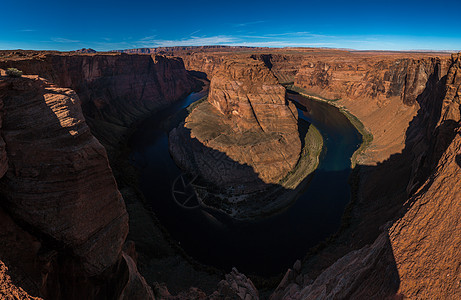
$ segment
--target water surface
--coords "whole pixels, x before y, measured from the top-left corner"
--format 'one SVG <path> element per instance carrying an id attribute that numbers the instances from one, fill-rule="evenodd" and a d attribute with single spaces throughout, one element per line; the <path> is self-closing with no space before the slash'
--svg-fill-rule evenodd
<path id="1" fill-rule="evenodd" d="M 134 165 L 140 169 L 140 187 L 156 215 L 177 243 L 181 245 L 187 253 L 199 261 L 229 271 L 234 265 L 240 272 L 268 276 L 283 272 L 294 263 L 296 259 L 302 258 L 310 247 L 314 246 L 338 230 L 344 209 L 350 198 L 350 188 L 348 184 L 348 178 L 350 174 L 350 158 L 361 142 L 361 136 L 344 115 L 336 107 L 296 95 L 290 94 L 290 98 L 297 101 L 300 105 L 299 116 L 318 128 L 324 139 L 324 149 L 321 155 L 319 167 L 314 173 L 310 182 L 291 206 L 282 213 L 260 221 L 239 222 L 213 215 L 200 209 L 186 210 L 178 206 L 172 199 L 171 186 L 174 180 L 181 172 L 169 155 L 167 132 L 186 116 L 185 107 L 205 95 L 205 91 L 201 93 L 193 93 L 181 102 L 168 109 L 158 113 L 147 120 L 139 127 L 131 142 L 132 152 L 130 157 Z"/>

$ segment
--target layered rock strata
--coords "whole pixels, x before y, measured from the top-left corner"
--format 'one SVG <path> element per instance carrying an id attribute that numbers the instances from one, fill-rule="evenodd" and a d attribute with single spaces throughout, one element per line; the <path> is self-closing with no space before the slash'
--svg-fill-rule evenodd
<path id="1" fill-rule="evenodd" d="M 272 185 L 277 185 L 298 162 L 301 146 L 297 123 L 297 112 L 293 104 L 289 104 L 285 97 L 285 89 L 277 83 L 276 79 L 261 62 L 254 60 L 230 60 L 222 64 L 211 81 L 208 99 L 196 107 L 186 119 L 184 123 L 170 133 L 170 151 L 181 167 L 188 171 L 198 175 L 206 181 L 216 186 L 224 187 L 234 195 L 263 191 Z"/>
<path id="2" fill-rule="evenodd" d="M 136 241 L 140 264 L 144 267 L 141 271 L 149 283 L 156 281 L 165 281 L 175 290 L 187 284 L 193 284 L 206 278 L 207 285 L 215 285 L 219 280 L 215 274 L 196 273 L 201 275 L 190 279 L 183 272 L 185 268 L 192 271 L 194 267 L 177 252 L 176 247 L 172 247 L 168 239 L 145 207 L 133 183 L 134 171 L 122 154 L 125 149 L 126 138 L 130 132 L 129 127 L 153 112 L 174 104 L 199 86 L 199 82 L 191 77 L 185 69 L 181 59 L 162 56 L 125 55 L 105 53 L 95 55 L 70 53 L 27 51 L 19 50 L 17 51 L 0 51 L 0 65 L 7 67 L 17 67 L 27 74 L 38 73 L 49 79 L 55 80 L 61 86 L 71 87 L 77 90 L 86 120 L 92 132 L 107 149 L 114 174 L 130 215 L 130 238 Z M 123 255 L 117 266 L 105 272 L 114 275 L 111 280 L 126 279 L 126 270 L 131 272 L 133 264 L 128 262 Z M 6 166 L 6 155 L 0 155 L 5 158 L 0 167 Z M 99 282 L 108 282 L 108 278 L 98 278 Z M 167 272 L 157 272 L 153 269 L 170 270 Z M 70 283 L 72 276 L 63 276 Z M 177 260 L 182 261 L 181 265 L 176 264 Z M 131 274 L 129 282 L 134 282 Z M 7 153 L 0 150 L 0 154 Z"/>
<path id="3" fill-rule="evenodd" d="M 459 122 L 460 74 L 459 55 L 454 55 L 447 73 L 447 61 L 443 56 L 439 59 L 420 54 L 354 54 L 342 52 L 353 63 L 352 57 L 366 56 L 353 72 L 346 76 L 334 70 L 347 70 L 338 65 L 334 68 L 322 67 L 336 64 L 330 52 L 325 50 L 323 54 L 299 54 L 306 63 L 291 65 L 290 58 L 292 54 L 269 58 L 272 65 L 271 70 L 290 78 L 312 63 L 321 66 L 312 72 L 302 71 L 306 76 L 299 76 L 298 83 L 313 94 L 324 90 L 318 87 L 324 85 L 328 94 L 320 95 L 329 99 L 341 95 L 340 103 L 362 119 L 375 135 L 375 143 L 369 150 L 370 155 L 362 160 L 371 166 L 361 166 L 361 180 L 359 184 L 357 202 L 350 216 L 354 219 L 350 235 L 341 233 L 338 244 L 321 251 L 301 266 L 295 264 L 273 296 L 276 300 L 304 297 L 371 298 L 401 297 L 436 299 L 459 299 L 460 215 L 457 202 L 459 198 L 460 142 Z M 2 259 L 11 271 L 17 264 L 16 274 L 26 265 L 20 285 L 31 294 L 33 282 L 39 282 L 44 267 L 44 281 L 49 285 L 48 290 L 59 291 L 53 283 L 57 281 L 53 274 L 73 274 L 85 267 L 77 262 L 63 264 L 63 257 L 77 257 L 68 253 L 69 248 L 55 250 L 56 244 L 50 243 L 49 234 L 36 237 L 23 229 L 32 230 L 18 213 L 13 221 L 8 213 L 0 213 L 3 231 L 1 251 Z M 104 288 L 135 297 L 117 278 L 130 278 L 125 282 L 142 283 L 126 273 L 127 266 L 133 266 L 132 259 L 124 255 L 107 272 L 112 273 L 115 284 Z M 26 172 L 23 165 L 18 174 L 8 169 L 8 165 L 18 164 L 16 158 L 10 159 L 8 139 L 6 145 L 0 143 L 0 174 L 7 172 L 1 184 L 9 183 L 5 178 L 32 178 L 36 171 Z M 245 287 L 245 296 L 257 297 L 247 283 L 234 282 L 243 278 L 234 274 L 221 287 Z M 9 283 L 8 276 L 0 275 L 8 291 L 18 294 L 22 293 Z M 85 287 L 72 291 L 84 291 L 83 299 L 97 289 Z M 204 293 L 194 289 L 188 296 L 207 297 Z M 10 132 L 10 140 L 18 141 L 18 134 Z M 3 120 L 8 119 L 9 104 L 4 110 Z M 223 114 L 209 102 L 208 107 L 215 110 L 218 116 Z M 245 115 L 241 124 L 252 124 Z M 257 58 L 267 67 L 266 57 Z M 39 268 L 33 264 L 38 261 L 44 262 Z M 218 101 L 226 108 L 227 101 Z M 379 124 L 388 124 L 385 131 Z M 37 54 L 37 62 L 44 58 Z M 70 275 L 69 281 L 78 280 Z M 209 64 L 224 60 L 220 58 Z M 211 69 L 220 69 L 219 64 Z M 23 68 L 28 68 L 26 61 Z"/>
<path id="4" fill-rule="evenodd" d="M 40 78 L 28 76 L 21 78 L 10 78 L 4 77 L 0 79 L 0 100 L 4 106 L 1 133 L 6 145 L 8 161 L 7 171 L 0 181 L 1 204 L 19 224 L 30 230 L 38 239 L 36 243 L 31 249 L 38 256 L 41 251 L 42 263 L 37 267 L 49 269 L 42 270 L 41 281 L 36 283 L 41 293 L 50 299 L 63 297 L 71 299 L 84 295 L 89 298 L 110 296 L 111 291 L 102 289 L 90 280 L 69 284 L 65 278 L 60 278 L 59 273 L 71 267 L 70 277 L 90 278 L 100 276 L 122 262 L 122 247 L 128 232 L 128 217 L 123 200 L 109 166 L 105 149 L 91 133 L 85 122 L 80 106 L 80 100 L 74 91 L 64 88 L 59 88 Z M 123 277 L 113 279 L 113 286 L 123 286 Z"/>
<path id="5" fill-rule="evenodd" d="M 363 164 L 373 164 L 384 161 L 392 154 L 401 152 L 405 143 L 405 132 L 410 122 L 416 115 L 419 108 L 418 97 L 425 90 L 428 83 L 435 77 L 442 78 L 448 69 L 448 60 L 435 57 L 430 58 L 416 59 L 388 57 L 365 57 L 359 59 L 345 56 L 336 58 L 328 61 L 305 60 L 296 76 L 295 84 L 303 88 L 308 94 L 315 95 L 329 99 L 341 99 L 334 104 L 344 107 L 361 120 L 365 126 L 373 135 L 373 145 L 367 151 L 366 155 L 360 158 L 359 162 Z"/>
<path id="6" fill-rule="evenodd" d="M 182 58 L 187 69 L 203 73 L 211 79 L 219 70 L 219 66 L 227 59 L 253 58 L 262 62 L 276 76 L 280 83 L 291 84 L 302 93 L 321 99 L 340 100 L 331 103 L 348 111 L 360 119 L 364 126 L 373 136 L 373 144 L 357 158 L 360 164 L 374 165 L 387 159 L 393 154 L 403 151 L 406 129 L 419 110 L 418 96 L 426 89 L 426 83 L 433 80 L 435 73 L 441 78 L 445 75 L 450 64 L 449 54 L 439 53 L 366 52 L 359 52 L 330 49 L 299 48 L 285 49 L 254 49 L 250 52 L 244 49 L 234 49 L 222 50 L 198 48 L 185 50 L 172 48 L 170 52 Z"/>
<path id="7" fill-rule="evenodd" d="M 0 60 L 0 68 L 14 67 L 20 69 L 26 74 L 36 74 L 51 81 L 60 87 L 72 88 L 81 98 L 83 112 L 94 134 L 105 146 L 118 144 L 122 137 L 126 137 L 129 127 L 154 111 L 168 106 L 200 86 L 199 82 L 191 77 L 187 72 L 181 59 L 157 55 L 98 54 L 34 53 L 25 53 L 21 56 L 17 55 L 7 56 Z"/>
<path id="8" fill-rule="evenodd" d="M 461 142 L 460 91 L 461 87 L 460 72 L 460 54 L 452 56 L 451 65 L 446 76 L 440 77 L 438 71 L 428 83 L 429 90 L 418 95 L 418 100 L 422 108 L 412 122 L 403 153 L 367 172 L 367 177 L 358 200 L 361 205 L 365 205 L 370 197 L 380 205 L 379 209 L 368 212 L 376 219 L 378 214 L 390 216 L 390 220 L 380 228 L 381 233 L 375 241 L 342 257 L 318 275 L 312 283 L 304 284 L 291 280 L 273 295 L 273 299 L 324 298 L 350 298 L 357 299 L 373 297 L 381 299 L 396 298 L 423 299 L 457 299 L 461 296 L 459 267 L 461 256 L 461 220 L 460 207 L 458 201 L 461 197 L 459 179 L 461 175 Z M 362 217 L 359 229 L 355 229 L 355 236 L 365 239 L 369 238 L 373 222 Z M 396 185 L 382 176 L 388 176 L 390 169 L 396 171 L 396 167 L 407 169 L 406 176 L 397 178 L 403 184 Z M 369 186 L 378 179 L 383 186 L 378 192 Z M 417 189 L 408 196 L 402 195 L 406 190 L 413 190 L 416 185 Z M 394 192 L 384 192 L 381 190 L 392 185 Z M 416 178 L 425 178 L 424 182 L 418 184 Z M 324 256 L 331 252 L 326 250 Z"/>

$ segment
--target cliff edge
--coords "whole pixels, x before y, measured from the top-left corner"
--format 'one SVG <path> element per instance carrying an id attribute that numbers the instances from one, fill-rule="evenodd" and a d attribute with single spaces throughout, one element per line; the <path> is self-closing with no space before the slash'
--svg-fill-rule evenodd
<path id="1" fill-rule="evenodd" d="M 58 87 L 37 76 L 25 76 L 21 78 L 0 77 L 0 100 L 3 105 L 3 112 L 1 133 L 5 144 L 7 164 L 1 167 L 7 170 L 0 181 L 1 204 L 21 230 L 34 238 L 24 257 L 35 256 L 40 263 L 31 264 L 23 269 L 40 268 L 39 276 L 24 275 L 31 278 L 40 293 L 47 298 L 63 298 L 72 299 L 116 296 L 117 288 L 126 285 L 122 276 L 118 278 L 109 270 L 118 268 L 127 261 L 122 257 L 122 248 L 128 232 L 128 216 L 123 199 L 110 169 L 105 149 L 91 133 L 85 122 L 78 97 L 73 90 Z M 8 247 L 1 247 L 2 258 L 17 255 Z M 91 278 L 103 278 L 109 276 L 115 279 L 101 283 Z M 64 272 L 70 272 L 65 276 L 59 276 Z"/>

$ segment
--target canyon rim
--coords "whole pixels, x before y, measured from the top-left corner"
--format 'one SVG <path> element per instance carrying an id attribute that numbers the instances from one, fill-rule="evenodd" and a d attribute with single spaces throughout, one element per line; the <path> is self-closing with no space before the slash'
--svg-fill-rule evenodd
<path id="1" fill-rule="evenodd" d="M 420 3 L 392 1 L 385 6 L 373 2 L 289 3 L 235 1 L 231 6 L 213 2 L 193 3 L 181 1 L 175 3 L 155 1 L 141 3 L 141 7 L 116 1 L 109 6 L 99 1 L 78 6 L 62 3 L 4 4 L 6 11 L 0 35 L 0 299 L 461 299 L 461 57 L 460 20 L 445 13 L 461 9 L 461 3 L 432 4 L 431 10 Z M 72 14 L 90 21 L 72 21 Z M 431 22 L 421 23 L 422 16 L 431 16 Z"/>

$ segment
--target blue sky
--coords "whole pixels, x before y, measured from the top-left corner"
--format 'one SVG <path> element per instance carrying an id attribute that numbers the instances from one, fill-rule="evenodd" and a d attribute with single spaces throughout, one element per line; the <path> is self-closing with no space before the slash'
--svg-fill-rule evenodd
<path id="1" fill-rule="evenodd" d="M 461 1 L 451 1 L 343 1 L 328 0 L 316 1 L 248 1 L 191 0 L 139 1 L 89 1 L 85 0 L 68 2 L 51 0 L 31 1 L 1 0 L 0 49 L 76 50 L 85 47 L 100 50 L 186 45 L 234 45 L 279 47 L 292 46 L 395 50 L 431 49 L 436 50 L 461 50 Z"/>

